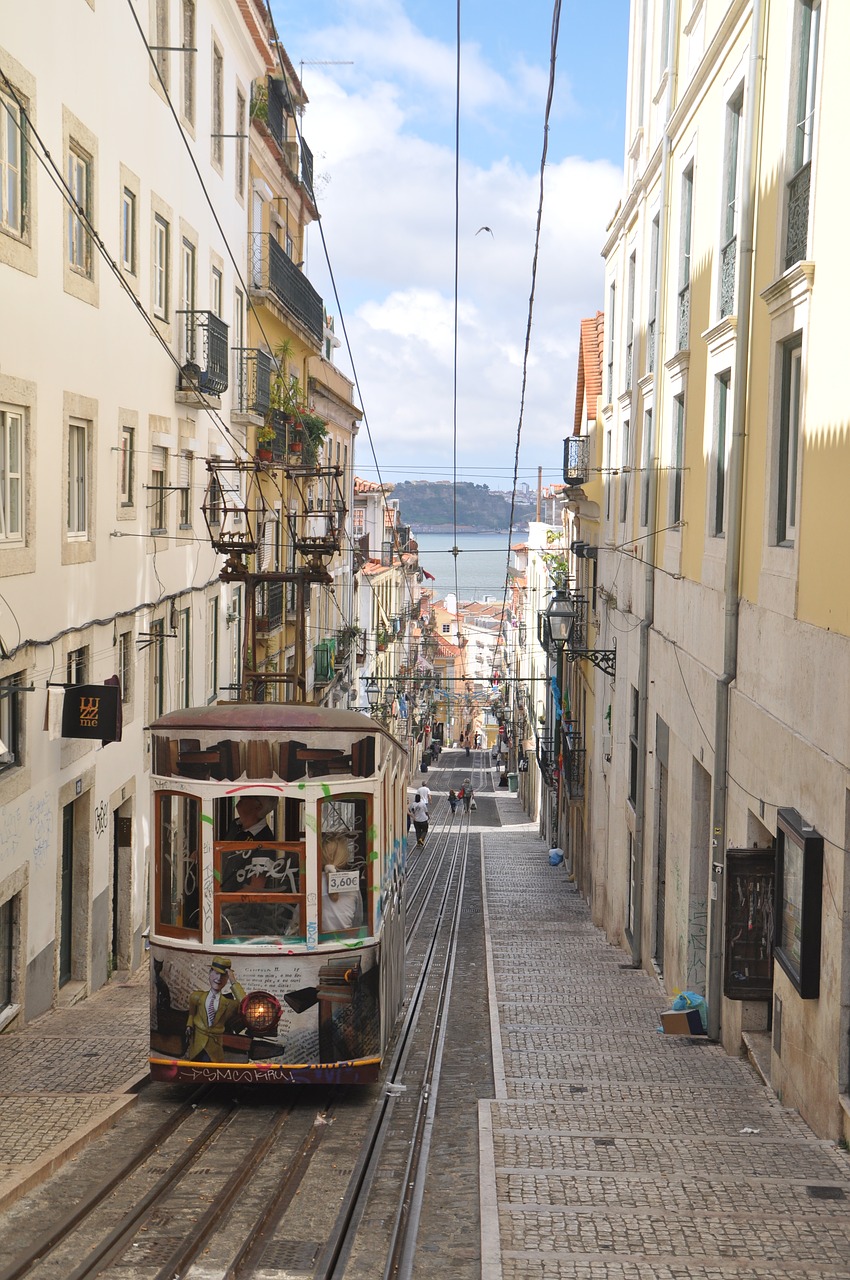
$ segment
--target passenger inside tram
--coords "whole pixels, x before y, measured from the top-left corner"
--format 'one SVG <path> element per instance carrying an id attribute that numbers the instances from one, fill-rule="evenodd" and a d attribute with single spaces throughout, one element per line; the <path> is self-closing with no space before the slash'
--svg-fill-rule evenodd
<path id="1" fill-rule="evenodd" d="M 219 895 L 235 895 L 221 900 L 219 936 L 263 937 L 296 936 L 301 933 L 301 911 L 297 898 L 300 893 L 301 860 L 298 848 L 282 848 L 274 829 L 278 826 L 277 803 L 274 797 L 247 795 L 239 797 L 235 806 L 235 815 L 229 823 L 222 822 L 224 830 L 219 842 L 220 860 Z M 254 898 L 255 895 L 274 895 L 273 899 Z"/>

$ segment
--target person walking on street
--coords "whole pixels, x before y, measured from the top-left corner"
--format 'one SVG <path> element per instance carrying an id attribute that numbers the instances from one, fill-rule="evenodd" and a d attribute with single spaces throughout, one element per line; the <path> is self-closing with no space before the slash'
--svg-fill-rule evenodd
<path id="1" fill-rule="evenodd" d="M 429 825 L 427 807 L 420 793 L 417 791 L 409 811 L 412 818 L 417 837 L 417 846 L 424 845 Z"/>
<path id="2" fill-rule="evenodd" d="M 457 809 L 458 803 L 458 796 L 454 790 L 450 789 L 448 796 L 448 802 L 452 815 L 454 815 Z"/>
<path id="3" fill-rule="evenodd" d="M 417 793 L 424 803 L 428 812 L 428 817 L 430 817 L 430 807 L 432 800 L 432 793 L 428 785 L 420 784 L 417 789 Z"/>
<path id="4" fill-rule="evenodd" d="M 474 798 L 474 792 L 469 777 L 464 780 L 460 795 L 463 801 L 464 811 L 468 813 Z"/>

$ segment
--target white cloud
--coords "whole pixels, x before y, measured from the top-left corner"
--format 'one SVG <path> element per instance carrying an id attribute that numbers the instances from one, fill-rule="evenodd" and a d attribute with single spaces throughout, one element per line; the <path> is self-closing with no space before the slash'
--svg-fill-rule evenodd
<path id="1" fill-rule="evenodd" d="M 311 74 L 305 132 L 314 153 L 323 226 L 369 423 L 381 467 L 443 466 L 448 475 L 452 461 L 455 210 L 455 166 L 453 150 L 417 135 L 418 114 L 431 91 L 454 82 L 454 64 L 447 68 L 447 49 L 416 32 L 393 0 L 381 0 L 375 29 L 357 28 L 357 18 L 368 9 L 353 0 L 345 50 L 355 61 L 368 55 L 374 76 L 361 88 L 344 88 L 316 67 Z M 507 157 L 483 167 L 465 157 L 460 170 L 457 408 L 459 465 L 512 467 L 520 402 L 522 353 L 525 341 L 540 176 Z M 563 436 L 571 429 L 575 396 L 575 365 L 580 320 L 603 306 L 603 266 L 600 253 L 605 227 L 620 195 L 621 172 L 609 163 L 573 156 L 546 165 L 544 209 L 523 436 L 523 466 L 557 465 Z M 331 314 L 339 314 L 325 270 L 317 229 L 310 229 L 308 269 Z M 472 77 L 481 104 L 497 83 L 479 58 L 480 74 Z M 371 460 L 365 438 L 358 445 L 358 466 L 364 471 Z M 343 347 L 336 362 L 349 371 Z M 417 103 L 410 98 L 411 83 L 419 90 Z M 471 79 L 464 67 L 464 92 Z M 484 224 L 494 233 L 475 233 Z M 535 127 L 542 140 L 542 117 Z"/>

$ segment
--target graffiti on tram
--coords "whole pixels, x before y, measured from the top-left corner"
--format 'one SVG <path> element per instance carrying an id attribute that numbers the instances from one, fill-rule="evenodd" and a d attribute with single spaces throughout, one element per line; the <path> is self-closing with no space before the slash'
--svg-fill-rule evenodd
<path id="1" fill-rule="evenodd" d="M 216 955 L 200 957 L 155 946 L 152 950 L 151 1021 L 151 1054 L 197 1064 L 202 1071 L 205 1063 L 267 1065 L 283 1070 L 285 1064 L 314 1064 L 347 1062 L 380 1054 L 380 1023 L 377 948 L 359 948 L 351 953 L 280 957 Z"/>

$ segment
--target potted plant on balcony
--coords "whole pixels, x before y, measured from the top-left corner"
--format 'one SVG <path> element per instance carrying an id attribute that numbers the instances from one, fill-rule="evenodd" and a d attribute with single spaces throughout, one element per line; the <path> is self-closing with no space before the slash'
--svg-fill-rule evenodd
<path id="1" fill-rule="evenodd" d="M 384 652 L 387 648 L 392 638 L 389 632 L 382 629 L 379 629 L 376 634 L 376 648 L 378 652 Z"/>
<path id="2" fill-rule="evenodd" d="M 270 462 L 273 456 L 272 447 L 276 433 L 273 425 L 267 416 L 262 426 L 258 428 L 256 436 L 256 458 L 262 462 Z"/>

